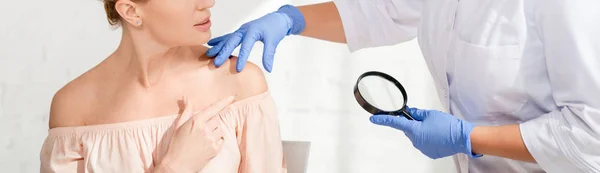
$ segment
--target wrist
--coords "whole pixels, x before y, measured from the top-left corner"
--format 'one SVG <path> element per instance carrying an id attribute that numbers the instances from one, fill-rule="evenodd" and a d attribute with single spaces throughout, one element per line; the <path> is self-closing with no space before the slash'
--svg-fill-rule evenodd
<path id="1" fill-rule="evenodd" d="M 297 35 L 301 33 L 304 29 L 306 25 L 305 19 L 303 15 L 300 11 L 299 9 L 294 6 L 290 5 L 283 5 L 276 11 L 278 12 L 285 15 L 291 22 L 291 26 L 289 30 L 288 31 L 287 35 L 294 34 L 292 35 Z"/>
<path id="2" fill-rule="evenodd" d="M 171 171 L 167 168 L 162 165 L 157 165 L 159 166 L 154 167 L 151 173 L 170 173 L 174 171 Z"/>
<path id="3" fill-rule="evenodd" d="M 480 154 L 475 153 L 472 147 L 474 146 L 472 145 L 473 139 L 473 135 L 472 135 L 476 129 L 479 129 L 479 127 L 477 127 L 472 123 L 467 121 L 461 120 L 463 128 L 463 138 L 465 139 L 462 145 L 460 146 L 464 146 L 463 149 L 463 153 L 467 155 L 472 158 L 475 158 L 483 156 Z"/>
<path id="4" fill-rule="evenodd" d="M 177 165 L 177 163 L 175 162 L 171 162 L 171 159 L 167 159 L 170 157 L 166 156 L 165 156 L 161 162 L 156 166 L 155 167 L 153 173 L 179 173 L 188 172 L 190 171 L 181 170 L 182 167 Z"/>

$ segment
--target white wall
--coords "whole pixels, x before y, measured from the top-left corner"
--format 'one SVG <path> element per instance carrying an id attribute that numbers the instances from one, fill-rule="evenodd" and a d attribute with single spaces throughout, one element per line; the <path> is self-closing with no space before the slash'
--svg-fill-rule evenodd
<path id="1" fill-rule="evenodd" d="M 277 101 L 281 116 L 282 136 L 284 140 L 310 141 L 312 145 L 308 173 L 366 173 L 407 172 L 418 173 L 441 172 L 455 172 L 450 158 L 431 161 L 414 148 L 402 132 L 371 124 L 368 120 L 369 115 L 356 104 L 352 95 L 352 88 L 357 76 L 368 70 L 379 70 L 390 74 L 402 82 L 408 90 L 410 105 L 425 108 L 440 108 L 432 82 L 415 40 L 394 46 L 365 50 L 350 54 L 344 45 L 297 37 L 289 37 L 281 43 L 277 52 L 273 73 L 265 73 L 272 93 Z M 109 29 L 100 0 L 31 0 L 27 1 L 9 1 L 0 6 L 0 93 L 0 168 L 1 172 L 39 172 L 39 150 L 47 132 L 49 105 L 53 94 L 66 83 L 100 62 L 116 47 L 119 40 L 120 30 L 113 31 Z M 284 3 L 303 4 L 320 2 L 316 0 L 218 0 L 213 10 L 214 36 L 231 32 L 244 22 L 272 11 Z M 250 61 L 261 64 L 262 44 L 258 43 L 252 53 Z"/>

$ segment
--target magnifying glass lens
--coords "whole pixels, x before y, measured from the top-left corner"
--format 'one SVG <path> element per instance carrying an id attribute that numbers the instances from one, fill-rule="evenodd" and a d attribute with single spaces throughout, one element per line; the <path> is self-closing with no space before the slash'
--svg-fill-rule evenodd
<path id="1" fill-rule="evenodd" d="M 404 106 L 404 96 L 399 88 L 391 81 L 387 80 L 383 77 L 377 76 L 371 75 L 373 76 L 366 76 L 358 82 L 357 88 L 366 102 L 367 102 L 377 109 L 385 111 L 394 111 L 402 109 Z"/>

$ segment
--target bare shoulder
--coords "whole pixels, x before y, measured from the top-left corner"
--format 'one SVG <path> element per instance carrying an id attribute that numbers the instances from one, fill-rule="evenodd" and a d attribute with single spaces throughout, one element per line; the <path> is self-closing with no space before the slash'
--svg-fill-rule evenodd
<path id="1" fill-rule="evenodd" d="M 243 89 L 246 88 L 248 89 L 243 92 L 249 94 L 246 96 L 251 96 L 260 94 L 265 92 L 269 89 L 268 88 L 267 82 L 264 74 L 261 68 L 260 68 L 255 64 L 251 62 L 247 62 L 247 63 L 242 71 L 237 75 L 238 77 L 238 82 L 239 82 Z"/>
<path id="2" fill-rule="evenodd" d="M 228 69 L 227 75 L 233 76 L 232 81 L 233 79 L 237 86 L 235 89 L 237 94 L 238 94 L 238 98 L 243 98 L 261 94 L 268 91 L 268 86 L 266 80 L 265 75 L 260 67 L 253 63 L 248 61 L 245 66 L 241 72 L 236 72 L 237 57 L 233 56 L 226 62 L 222 65 Z"/>
<path id="3" fill-rule="evenodd" d="M 52 99 L 51 105 L 50 107 L 49 128 L 79 126 L 84 124 L 84 115 L 88 113 L 90 106 L 90 102 L 93 98 L 94 75 L 89 71 L 69 82 L 55 93 Z"/>

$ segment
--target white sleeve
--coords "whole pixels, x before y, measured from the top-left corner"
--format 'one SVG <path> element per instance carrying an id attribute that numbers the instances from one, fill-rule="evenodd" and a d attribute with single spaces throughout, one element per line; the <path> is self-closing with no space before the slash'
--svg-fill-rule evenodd
<path id="1" fill-rule="evenodd" d="M 348 46 L 351 52 L 364 48 L 391 45 L 410 40 L 416 37 L 417 33 L 417 29 L 420 24 L 421 11 L 423 0 L 335 0 L 334 2 L 340 14 L 342 21 Z"/>
<path id="2" fill-rule="evenodd" d="M 540 0 L 536 6 L 535 21 L 543 43 L 546 62 L 552 93 L 557 109 L 538 118 L 526 122 L 520 125 L 523 140 L 528 149 L 539 165 L 549 173 L 586 172 L 600 172 L 600 23 L 598 19 L 600 15 L 600 0 Z"/>

